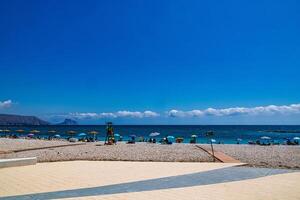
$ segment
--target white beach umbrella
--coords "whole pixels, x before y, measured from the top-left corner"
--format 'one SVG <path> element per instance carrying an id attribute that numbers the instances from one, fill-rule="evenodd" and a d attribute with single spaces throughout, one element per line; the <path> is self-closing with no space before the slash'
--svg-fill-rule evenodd
<path id="1" fill-rule="evenodd" d="M 272 138 L 267 136 L 263 136 L 259 139 L 266 140 L 270 140 Z"/>
<path id="2" fill-rule="evenodd" d="M 296 140 L 300 140 L 300 137 L 295 137 L 292 139 Z"/>
<path id="3" fill-rule="evenodd" d="M 157 132 L 153 132 L 148 135 L 151 137 L 155 137 L 161 134 Z"/>

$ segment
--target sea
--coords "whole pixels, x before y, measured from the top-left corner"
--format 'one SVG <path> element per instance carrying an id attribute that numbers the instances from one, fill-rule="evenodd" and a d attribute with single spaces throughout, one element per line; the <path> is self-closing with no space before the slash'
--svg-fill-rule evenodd
<path id="1" fill-rule="evenodd" d="M 207 143 L 213 138 L 217 143 L 226 144 L 234 144 L 238 142 L 244 144 L 245 144 L 249 141 L 255 141 L 264 136 L 268 136 L 275 141 L 282 142 L 288 138 L 292 139 L 295 137 L 300 137 L 300 125 L 114 125 L 114 133 L 120 134 L 123 138 L 124 141 L 128 140 L 132 134 L 137 136 L 137 138 L 142 137 L 149 140 L 149 134 L 153 132 L 158 132 L 161 134 L 155 138 L 159 140 L 165 136 L 184 137 L 184 143 L 189 143 L 191 135 L 197 135 L 197 143 Z M 0 126 L 0 136 L 10 135 L 15 134 L 21 136 L 26 136 L 31 130 L 37 130 L 41 132 L 35 134 L 35 137 L 47 138 L 55 134 L 59 134 L 63 138 L 67 138 L 71 136 L 66 133 L 69 131 L 76 131 L 76 135 L 83 133 L 87 133 L 91 131 L 98 131 L 97 138 L 100 141 L 105 139 L 106 133 L 106 125 L 73 125 L 69 126 L 59 125 L 49 125 L 47 126 Z M 205 133 L 209 131 L 213 131 L 213 135 L 207 138 Z M 25 131 L 21 133 L 17 133 L 16 131 L 21 129 Z M 47 133 L 51 130 L 55 130 L 57 133 Z M 6 129 L 11 131 L 9 132 L 2 132 Z"/>

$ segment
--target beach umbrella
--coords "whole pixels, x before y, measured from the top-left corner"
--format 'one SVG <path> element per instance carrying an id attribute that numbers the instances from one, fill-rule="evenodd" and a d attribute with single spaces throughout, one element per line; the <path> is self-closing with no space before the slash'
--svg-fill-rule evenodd
<path id="1" fill-rule="evenodd" d="M 86 133 L 79 133 L 78 135 L 79 137 L 83 137 L 87 135 Z"/>
<path id="2" fill-rule="evenodd" d="M 31 130 L 30 133 L 34 133 L 32 134 L 36 133 L 40 133 L 40 131 L 38 130 Z"/>
<path id="3" fill-rule="evenodd" d="M 98 134 L 98 131 L 90 131 L 89 134 L 94 134 L 92 135 Z"/>
<path id="4" fill-rule="evenodd" d="M 176 138 L 173 136 L 167 136 L 167 139 L 170 140 L 174 140 Z"/>
<path id="5" fill-rule="evenodd" d="M 3 132 L 7 134 L 11 132 L 11 130 L 7 129 L 3 130 Z"/>
<path id="6" fill-rule="evenodd" d="M 158 132 L 153 132 L 148 135 L 151 137 L 155 137 L 161 134 Z"/>
<path id="7" fill-rule="evenodd" d="M 194 134 L 195 135 L 191 135 L 192 138 L 197 138 L 198 136 Z"/>
<path id="8" fill-rule="evenodd" d="M 34 135 L 35 134 L 31 133 L 26 136 L 30 137 L 34 137 Z"/>
<path id="9" fill-rule="evenodd" d="M 68 133 L 66 134 L 73 135 L 77 133 L 78 132 L 71 130 L 66 132 Z"/>
<path id="10" fill-rule="evenodd" d="M 206 137 L 210 137 L 214 135 L 214 132 L 212 131 L 207 131 L 205 134 Z"/>
<path id="11" fill-rule="evenodd" d="M 120 137 L 120 134 L 114 134 L 114 137 Z"/>
<path id="12" fill-rule="evenodd" d="M 56 131 L 54 130 L 49 130 L 48 133 L 56 133 Z"/>
<path id="13" fill-rule="evenodd" d="M 271 138 L 267 136 L 263 136 L 259 139 L 266 140 L 270 140 Z"/>
<path id="14" fill-rule="evenodd" d="M 215 139 L 211 139 L 211 143 L 215 143 L 217 141 Z"/>
<path id="15" fill-rule="evenodd" d="M 296 140 L 300 140 L 300 137 L 295 137 L 292 139 Z"/>
<path id="16" fill-rule="evenodd" d="M 243 141 L 242 140 L 241 138 L 237 138 L 237 140 L 236 138 L 237 144 L 241 144 L 239 143 Z"/>
<path id="17" fill-rule="evenodd" d="M 95 142 L 96 139 L 96 134 L 100 133 L 97 131 L 90 131 L 89 134 L 92 134 Z"/>
<path id="18" fill-rule="evenodd" d="M 59 138 L 62 137 L 58 134 L 54 135 L 55 138 Z"/>

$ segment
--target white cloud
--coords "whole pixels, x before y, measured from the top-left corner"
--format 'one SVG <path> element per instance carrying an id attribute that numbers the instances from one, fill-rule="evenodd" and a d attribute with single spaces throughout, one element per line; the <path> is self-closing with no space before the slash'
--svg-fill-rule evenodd
<path id="1" fill-rule="evenodd" d="M 195 110 L 187 111 L 175 110 L 171 110 L 167 113 L 169 117 L 192 117 L 213 116 L 222 116 L 243 115 L 248 115 L 269 114 L 276 114 L 274 113 L 283 114 L 291 114 L 300 113 L 300 104 L 293 104 L 289 105 L 285 105 L 281 106 L 272 105 L 256 107 L 238 107 L 228 108 L 222 109 L 208 108 L 204 110 Z"/>
<path id="2" fill-rule="evenodd" d="M 11 107 L 13 103 L 12 100 L 8 100 L 1 102 L 0 100 L 0 108 L 7 108 Z"/>
<path id="3" fill-rule="evenodd" d="M 70 113 L 64 117 L 69 117 L 79 119 L 88 119 L 99 118 L 99 115 L 96 113 L 82 113 L 77 112 L 73 113 Z"/>
<path id="4" fill-rule="evenodd" d="M 144 113 L 144 117 L 157 117 L 160 115 L 158 113 L 151 111 L 145 111 Z"/>
<path id="5" fill-rule="evenodd" d="M 65 117 L 75 118 L 80 120 L 81 119 L 93 119 L 112 118 L 142 118 L 151 117 L 155 117 L 159 116 L 159 114 L 155 112 L 151 111 L 147 111 L 141 112 L 137 111 L 131 112 L 133 111 L 118 111 L 113 113 L 111 112 L 105 113 L 107 112 L 99 113 L 81 113 L 77 112 L 73 113 L 68 113 L 70 114 L 65 115 Z"/>
<path id="6" fill-rule="evenodd" d="M 143 117 L 143 113 L 141 112 L 137 112 L 123 111 L 119 111 L 115 114 L 119 117 L 130 117 L 137 118 L 141 118 Z"/>

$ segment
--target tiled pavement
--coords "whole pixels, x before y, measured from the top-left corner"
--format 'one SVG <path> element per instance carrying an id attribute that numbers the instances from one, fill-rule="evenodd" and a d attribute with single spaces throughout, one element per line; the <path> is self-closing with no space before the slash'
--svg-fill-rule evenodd
<path id="1" fill-rule="evenodd" d="M 233 167 L 237 164 L 213 163 L 168 163 L 146 162 L 114 162 L 92 161 L 75 161 L 71 162 L 41 163 L 34 166 L 30 166 L 0 169 L 0 199 L 60 199 L 58 198 L 91 199 L 300 199 L 300 186 L 299 181 L 300 175 L 300 171 L 239 167 Z"/>

